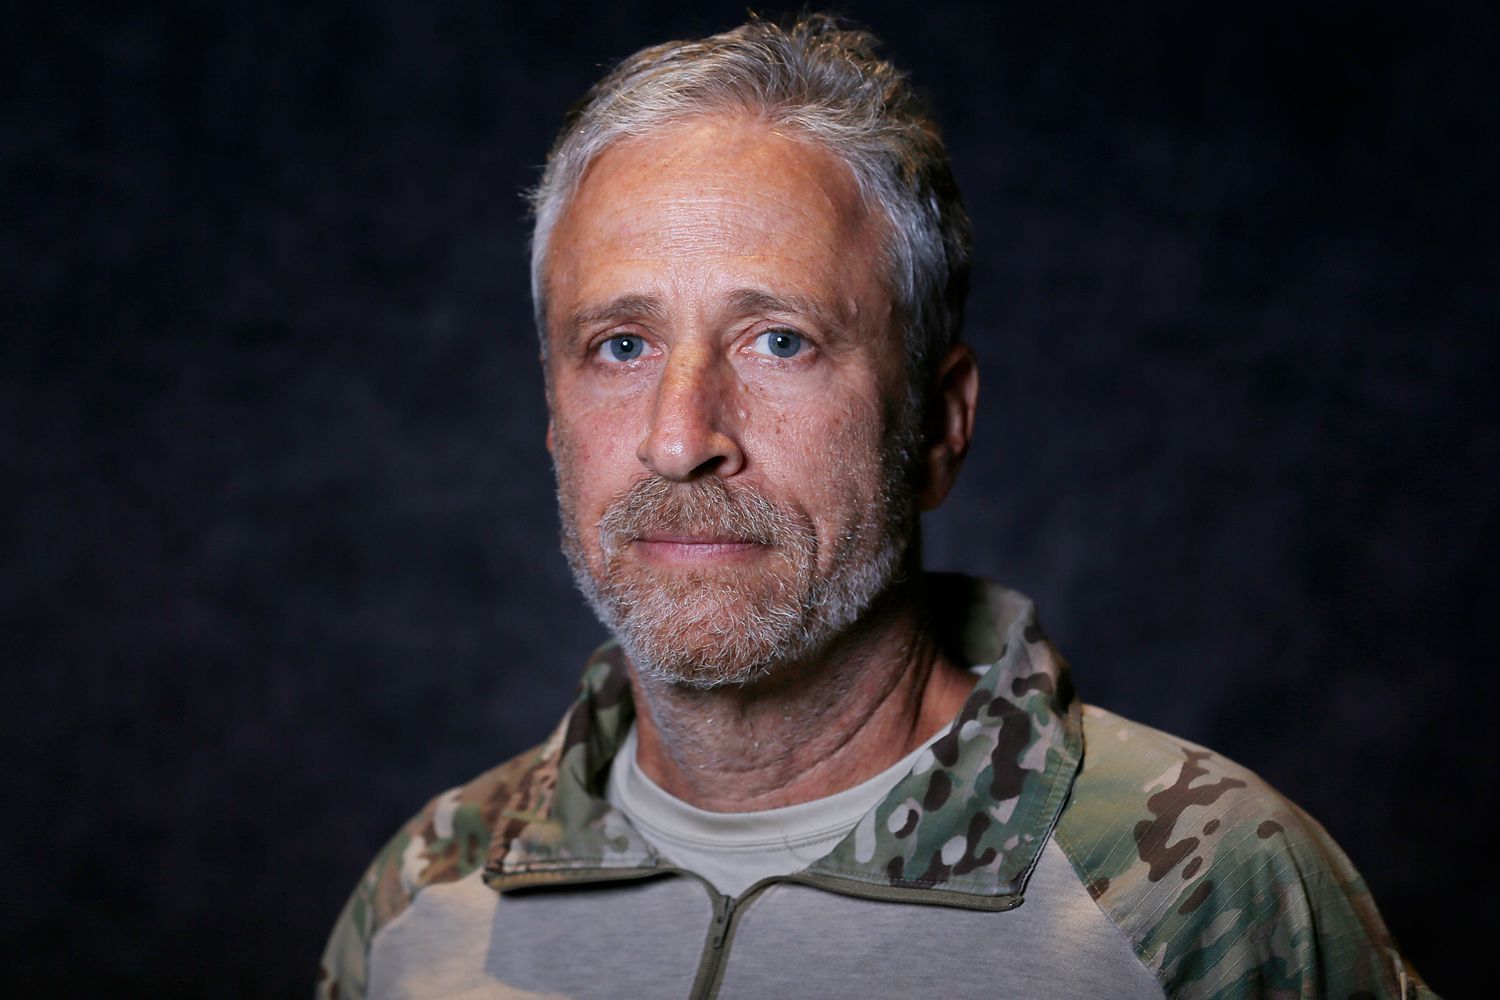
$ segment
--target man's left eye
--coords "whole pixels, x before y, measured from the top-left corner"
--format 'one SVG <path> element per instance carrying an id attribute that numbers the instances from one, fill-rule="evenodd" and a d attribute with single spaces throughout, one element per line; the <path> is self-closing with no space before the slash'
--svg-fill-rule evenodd
<path id="1" fill-rule="evenodd" d="M 800 335 L 787 330 L 771 330 L 759 335 L 754 342 L 753 348 L 756 352 L 782 358 L 791 358 L 802 350 L 804 342 Z"/>

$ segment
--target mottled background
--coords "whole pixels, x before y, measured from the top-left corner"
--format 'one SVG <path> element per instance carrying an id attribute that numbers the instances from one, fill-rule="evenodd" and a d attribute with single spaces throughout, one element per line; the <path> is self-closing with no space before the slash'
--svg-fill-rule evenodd
<path id="1" fill-rule="evenodd" d="M 325 930 L 369 855 L 427 797 L 540 739 L 568 699 L 578 662 L 602 635 L 574 595 L 556 544 L 543 408 L 527 305 L 522 201 L 563 110 L 607 63 L 650 41 L 734 24 L 742 5 L 459 3 L 15 4 L 0 31 L 0 638 L 5 884 L 0 986 L 8 996 L 268 997 L 306 994 Z M 979 437 L 958 495 L 927 526 L 932 565 L 982 572 L 1033 594 L 1088 699 L 1211 746 L 1256 769 L 1322 819 L 1366 874 L 1403 945 L 1442 993 L 1479 995 L 1498 930 L 1490 864 L 1500 843 L 1493 736 L 1500 461 L 1496 18 L 1479 4 L 1152 3 L 848 4 L 935 98 L 980 236 L 969 334 L 985 366 Z"/>

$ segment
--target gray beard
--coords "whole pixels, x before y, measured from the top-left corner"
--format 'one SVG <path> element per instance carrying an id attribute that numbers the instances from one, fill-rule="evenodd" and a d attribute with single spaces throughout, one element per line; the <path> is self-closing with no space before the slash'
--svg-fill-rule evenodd
<path id="1" fill-rule="evenodd" d="M 598 524 L 603 571 L 596 575 L 588 562 L 559 472 L 559 498 L 563 547 L 576 582 L 595 614 L 613 632 L 643 678 L 700 690 L 755 684 L 784 665 L 812 659 L 858 622 L 899 579 L 913 547 L 917 522 L 910 478 L 914 451 L 909 434 L 901 434 L 883 456 L 885 487 L 835 540 L 827 575 L 818 573 L 819 542 L 809 518 L 777 505 L 750 486 L 731 486 L 711 475 L 683 484 L 646 476 L 611 500 Z M 731 567 L 648 575 L 627 563 L 623 552 L 633 539 L 656 532 L 740 539 L 767 546 L 773 557 L 747 568 Z"/>

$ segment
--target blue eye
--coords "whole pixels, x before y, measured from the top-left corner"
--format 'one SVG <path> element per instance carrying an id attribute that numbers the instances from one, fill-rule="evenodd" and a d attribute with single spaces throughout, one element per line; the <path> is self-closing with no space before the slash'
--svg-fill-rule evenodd
<path id="1" fill-rule="evenodd" d="M 790 358 L 799 353 L 803 346 L 803 339 L 799 334 L 786 330 L 772 330 L 757 336 L 755 347 L 758 353 L 767 353 L 778 358 Z"/>
<path id="2" fill-rule="evenodd" d="M 635 360 L 642 356 L 645 348 L 644 342 L 638 337 L 625 335 L 608 338 L 601 346 L 601 353 L 608 359 L 621 362 L 626 362 Z"/>

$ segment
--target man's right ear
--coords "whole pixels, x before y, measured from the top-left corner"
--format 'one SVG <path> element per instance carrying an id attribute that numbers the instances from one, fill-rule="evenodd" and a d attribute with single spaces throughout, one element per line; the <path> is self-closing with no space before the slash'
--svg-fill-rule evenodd
<path id="1" fill-rule="evenodd" d="M 554 428 L 553 421 L 549 418 L 545 435 L 545 445 L 549 454 L 554 454 Z"/>

